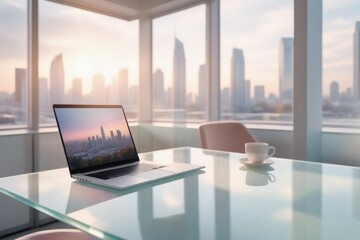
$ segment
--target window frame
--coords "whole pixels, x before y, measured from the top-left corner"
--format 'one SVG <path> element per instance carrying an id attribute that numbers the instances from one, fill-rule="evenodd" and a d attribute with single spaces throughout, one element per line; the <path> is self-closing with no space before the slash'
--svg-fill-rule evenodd
<path id="1" fill-rule="evenodd" d="M 208 75 L 208 91 L 206 91 L 206 121 L 220 120 L 220 81 L 218 80 L 220 75 L 220 23 L 220 0 L 206 0 L 204 1 L 194 1 L 195 3 L 188 6 L 173 10 L 173 12 L 180 11 L 187 8 L 201 4 L 206 4 L 206 71 Z M 13 129 L 28 129 L 37 130 L 39 127 L 39 118 L 38 114 L 39 108 L 38 100 L 39 96 L 38 87 L 38 23 L 38 8 L 39 0 L 28 0 L 28 69 L 29 93 L 28 110 L 29 120 L 28 125 L 22 126 L 14 126 L 1 128 L 1 131 Z M 140 70 L 139 78 L 139 93 L 142 97 L 139 102 L 138 107 L 139 111 L 138 123 L 153 121 L 152 114 L 151 93 L 143 89 L 152 89 L 148 83 L 150 81 L 140 81 L 145 76 L 149 76 L 144 69 L 149 69 L 152 77 L 151 49 L 152 19 L 161 16 L 157 13 L 156 15 L 141 16 L 139 19 L 139 40 L 140 56 L 146 56 L 144 61 L 140 60 L 139 72 Z M 299 15 L 302 10 L 294 5 L 294 13 Z M 259 123 L 265 130 L 267 125 L 273 125 L 270 123 Z M 41 126 L 42 129 L 54 126 Z M 341 126 L 333 128 L 337 131 Z M 328 126 L 324 125 L 322 126 L 328 130 Z M 321 13 L 322 9 L 315 10 Z M 295 3 L 300 0 L 294 0 Z M 168 14 L 168 11 L 162 15 Z"/>

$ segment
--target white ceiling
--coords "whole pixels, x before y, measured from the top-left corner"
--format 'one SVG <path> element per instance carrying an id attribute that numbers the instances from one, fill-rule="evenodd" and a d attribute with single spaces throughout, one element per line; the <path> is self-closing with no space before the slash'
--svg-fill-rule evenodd
<path id="1" fill-rule="evenodd" d="M 70 6 L 103 14 L 126 20 L 130 21 L 135 19 L 139 19 L 142 15 L 143 16 L 155 17 L 164 15 L 178 10 L 187 8 L 207 1 L 208 0 L 48 0 L 50 1 Z"/>

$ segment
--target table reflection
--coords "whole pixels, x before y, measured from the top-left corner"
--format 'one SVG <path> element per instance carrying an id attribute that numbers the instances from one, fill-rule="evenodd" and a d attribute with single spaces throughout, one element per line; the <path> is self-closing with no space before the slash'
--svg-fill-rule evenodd
<path id="1" fill-rule="evenodd" d="M 247 172 L 246 173 L 246 185 L 253 186 L 263 186 L 276 181 L 276 177 L 270 172 L 274 172 L 274 168 L 270 166 L 258 167 L 249 167 L 243 166 L 239 168 L 241 169 L 239 170 Z"/>
<path id="2" fill-rule="evenodd" d="M 144 239 L 300 239 L 321 239 L 325 240 L 340 239 L 357 239 L 360 233 L 360 168 L 349 167 L 275 158 L 274 165 L 262 167 L 248 167 L 239 162 L 243 155 L 239 154 L 191 148 L 178 148 L 141 154 L 143 160 L 165 163 L 172 161 L 206 165 L 204 169 L 124 190 L 117 190 L 75 181 L 70 178 L 67 169 L 61 169 L 0 179 L 0 188 L 2 192 L 78 228 L 105 238 Z"/>
<path id="3" fill-rule="evenodd" d="M 172 191 L 162 186 L 159 186 L 142 190 L 138 192 L 138 216 L 141 232 L 142 239 L 199 239 L 199 219 L 198 182 L 198 176 L 192 176 L 176 182 L 170 183 L 174 186 L 181 184 L 183 185 L 183 192 L 178 193 L 179 189 L 175 189 L 174 194 L 175 194 L 182 199 L 172 199 L 173 201 L 185 204 L 180 210 L 183 212 L 168 214 L 174 211 L 171 207 L 177 207 L 170 204 L 164 204 L 162 209 L 156 208 L 154 204 L 159 204 L 160 199 L 164 200 L 164 191 Z M 155 211 L 163 211 L 164 213 L 158 213 Z M 165 214 L 167 216 L 160 216 Z"/>

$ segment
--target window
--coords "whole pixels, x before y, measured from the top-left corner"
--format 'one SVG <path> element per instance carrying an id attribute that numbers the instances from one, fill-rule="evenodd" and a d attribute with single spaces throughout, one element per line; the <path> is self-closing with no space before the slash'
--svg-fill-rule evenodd
<path id="1" fill-rule="evenodd" d="M 157 121 L 177 121 L 182 122 L 187 121 L 196 122 L 205 120 L 205 86 L 206 81 L 205 66 L 205 25 L 205 5 L 200 5 L 195 7 L 158 18 L 153 20 L 153 118 Z"/>
<path id="2" fill-rule="evenodd" d="M 1 38 L 0 50 L 0 128 L 25 127 L 28 121 L 28 87 L 27 64 L 27 0 L 14 0 L 12 1 L 0 1 L 0 40 Z"/>
<path id="3" fill-rule="evenodd" d="M 138 21 L 130 22 L 46 1 L 40 1 L 39 8 L 39 93 L 40 121 L 41 125 L 54 124 L 54 118 L 51 107 L 53 103 L 102 104 L 122 104 L 130 121 L 137 117 L 138 56 Z"/>
<path id="4" fill-rule="evenodd" d="M 221 106 L 221 119 L 233 119 L 254 122 L 292 123 L 293 76 L 293 23 L 294 19 L 293 1 L 288 0 L 270 1 L 255 0 L 251 1 L 221 0 L 221 7 Z"/>
<path id="5" fill-rule="evenodd" d="M 360 8 L 360 1 L 348 1 L 341 3 L 335 0 L 324 0 L 323 3 L 323 124 L 327 126 L 344 127 L 360 127 L 360 40 L 360 18 L 357 10 Z"/>

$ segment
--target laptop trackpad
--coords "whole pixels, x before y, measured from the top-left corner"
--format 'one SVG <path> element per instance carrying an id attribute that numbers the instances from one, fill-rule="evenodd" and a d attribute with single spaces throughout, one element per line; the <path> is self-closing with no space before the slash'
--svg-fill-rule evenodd
<path id="1" fill-rule="evenodd" d="M 147 179 L 153 179 L 160 178 L 172 175 L 174 175 L 174 172 L 163 170 L 158 169 L 154 169 L 154 170 L 140 172 L 140 173 L 133 174 L 132 176 Z"/>

